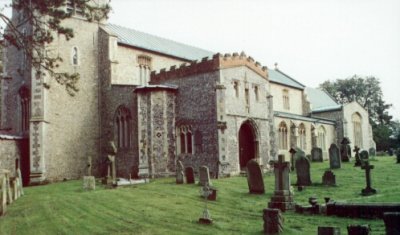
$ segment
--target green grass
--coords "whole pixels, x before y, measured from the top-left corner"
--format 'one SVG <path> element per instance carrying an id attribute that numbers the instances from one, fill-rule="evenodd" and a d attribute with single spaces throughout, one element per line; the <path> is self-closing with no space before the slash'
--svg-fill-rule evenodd
<path id="1" fill-rule="evenodd" d="M 6 216 L 0 218 L 0 234 L 161 234 L 262 234 L 263 225 L 262 211 L 270 200 L 274 187 L 272 174 L 266 174 L 264 178 L 266 189 L 266 195 L 250 195 L 248 191 L 246 177 L 233 177 L 212 181 L 218 190 L 217 201 L 209 203 L 209 207 L 214 223 L 210 226 L 198 224 L 197 222 L 205 203 L 199 196 L 200 187 L 195 185 L 176 185 L 174 178 L 157 179 L 148 184 L 114 189 L 106 189 L 98 183 L 95 191 L 86 192 L 81 189 L 82 181 L 69 181 L 42 186 L 25 188 L 25 195 L 9 206 Z M 314 184 L 301 192 L 295 191 L 295 199 L 296 203 L 307 205 L 309 196 L 316 196 L 321 204 L 324 197 L 328 196 L 337 201 L 358 202 L 400 202 L 400 164 L 394 164 L 394 157 L 380 157 L 370 163 L 376 166 L 372 173 L 372 186 L 380 191 L 377 195 L 366 197 L 360 195 L 361 189 L 365 187 L 365 174 L 363 170 L 353 167 L 353 163 L 342 163 L 342 169 L 335 170 L 338 187 L 325 187 L 320 185 L 323 173 L 328 168 L 329 162 L 317 163 L 312 163 L 312 180 Z M 346 225 L 351 224 L 370 224 L 372 228 L 372 234 L 384 234 L 385 228 L 382 220 L 369 220 L 295 214 L 287 211 L 284 215 L 284 234 L 317 234 L 317 226 L 339 226 L 343 234 L 347 234 Z M 296 182 L 296 173 L 291 173 L 292 185 Z"/>

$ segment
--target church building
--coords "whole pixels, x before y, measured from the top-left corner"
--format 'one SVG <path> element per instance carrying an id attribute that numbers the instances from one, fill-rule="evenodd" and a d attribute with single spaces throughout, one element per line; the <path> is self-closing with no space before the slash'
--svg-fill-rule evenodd
<path id="1" fill-rule="evenodd" d="M 277 159 L 278 153 L 288 154 L 289 148 L 298 147 L 310 154 L 312 147 L 320 147 L 326 160 L 331 143 L 339 144 L 343 137 L 348 137 L 352 144 L 364 149 L 374 147 L 371 128 L 368 122 L 368 114 L 357 102 L 339 106 L 325 91 L 306 87 L 277 68 L 269 69 L 244 53 L 220 54 L 105 22 L 89 22 L 76 12 L 75 16 L 64 21 L 65 26 L 73 28 L 75 36 L 69 40 L 54 33 L 55 40 L 45 48 L 49 55 L 60 56 L 64 59 L 58 70 L 62 72 L 76 72 L 80 74 L 79 91 L 72 97 L 52 77 L 35 72 L 23 52 L 11 46 L 3 48 L 3 61 L 4 69 L 1 80 L 0 123 L 0 168 L 13 169 L 20 164 L 25 184 L 39 184 L 45 182 L 79 178 L 84 175 L 88 157 L 92 158 L 94 176 L 100 177 L 106 174 L 108 143 L 113 140 L 117 148 L 116 159 L 117 175 L 124 178 L 135 177 L 158 177 L 174 175 L 177 161 L 181 160 L 185 167 L 192 166 L 196 172 L 201 165 L 209 166 L 211 177 L 221 177 L 238 174 L 245 169 L 249 159 L 256 159 L 266 171 L 269 167 L 269 161 Z M 32 35 L 32 28 L 28 25 L 21 25 L 20 30 Z M 15 22 L 20 20 L 19 13 L 15 10 L 11 19 Z"/>

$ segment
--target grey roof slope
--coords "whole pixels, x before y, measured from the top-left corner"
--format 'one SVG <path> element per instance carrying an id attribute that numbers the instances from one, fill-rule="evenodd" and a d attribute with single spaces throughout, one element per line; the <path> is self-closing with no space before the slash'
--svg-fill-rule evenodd
<path id="1" fill-rule="evenodd" d="M 343 106 L 335 102 L 331 96 L 323 90 L 307 87 L 306 86 L 305 91 L 307 96 L 312 106 L 312 112 L 321 112 L 339 109 Z"/>
<path id="2" fill-rule="evenodd" d="M 184 59 L 189 60 L 197 60 L 206 57 L 212 56 L 214 53 L 209 51 L 177 42 L 135 30 L 127 28 L 113 24 L 108 24 L 104 27 L 110 31 L 118 37 L 118 42 L 122 44 L 133 46 L 160 53 Z"/>
<path id="3" fill-rule="evenodd" d="M 292 78 L 286 74 L 277 69 L 270 69 L 268 70 L 269 76 L 269 80 L 272 82 L 278 83 L 284 85 L 296 88 L 303 90 L 305 87 L 305 86 L 296 80 Z"/>

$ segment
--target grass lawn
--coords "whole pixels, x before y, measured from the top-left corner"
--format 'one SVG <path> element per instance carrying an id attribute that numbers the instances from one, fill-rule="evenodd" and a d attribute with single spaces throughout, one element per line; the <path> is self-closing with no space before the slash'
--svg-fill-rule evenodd
<path id="1" fill-rule="evenodd" d="M 112 189 L 106 189 L 98 183 L 96 191 L 82 191 L 82 181 L 72 181 L 56 183 L 49 185 L 25 188 L 25 195 L 9 206 L 6 216 L 0 218 L 0 234 L 158 234 L 262 234 L 263 228 L 262 211 L 270 200 L 274 187 L 274 178 L 272 174 L 266 174 L 264 178 L 266 189 L 266 195 L 252 195 L 248 193 L 247 181 L 245 177 L 235 177 L 213 180 L 213 184 L 218 188 L 217 201 L 209 203 L 209 209 L 214 222 L 211 226 L 203 225 L 197 223 L 205 203 L 199 195 L 200 187 L 195 185 L 176 185 L 174 178 L 157 179 L 148 184 Z M 395 202 L 400 203 L 400 164 L 395 164 L 395 157 L 380 157 L 370 162 L 376 167 L 372 172 L 372 187 L 378 189 L 378 194 L 366 197 L 360 195 L 361 191 L 365 186 L 365 172 L 359 168 L 352 167 L 354 163 L 342 163 L 342 168 L 335 171 L 338 187 L 325 187 L 320 185 L 323 173 L 329 166 L 329 162 L 317 163 L 312 163 L 311 177 L 314 184 L 301 192 L 295 191 L 295 201 L 300 204 L 307 205 L 309 196 L 316 196 L 319 202 L 323 203 L 323 198 L 327 196 L 336 201 L 359 202 Z M 284 234 L 317 234 L 317 226 L 340 226 L 342 234 L 347 234 L 346 225 L 351 224 L 370 224 L 372 228 L 372 234 L 385 234 L 384 220 L 369 220 L 295 214 L 287 211 L 284 215 Z M 292 184 L 296 183 L 296 173 L 291 173 Z"/>

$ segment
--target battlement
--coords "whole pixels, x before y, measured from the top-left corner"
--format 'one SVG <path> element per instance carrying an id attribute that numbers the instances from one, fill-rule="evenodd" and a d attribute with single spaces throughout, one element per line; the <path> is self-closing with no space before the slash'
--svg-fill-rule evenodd
<path id="1" fill-rule="evenodd" d="M 219 53 L 215 54 L 211 57 L 205 57 L 199 61 L 193 61 L 189 63 L 183 63 L 178 67 L 174 65 L 169 68 L 169 70 L 161 69 L 158 73 L 154 71 L 151 74 L 150 83 L 158 83 L 167 80 L 177 78 L 186 77 L 191 75 L 204 73 L 216 71 L 222 69 L 243 66 L 247 67 L 266 79 L 268 79 L 268 70 L 266 66 L 261 66 L 261 64 L 253 59 L 252 57 L 248 56 L 243 52 L 241 53 L 225 54 L 223 55 Z"/>

